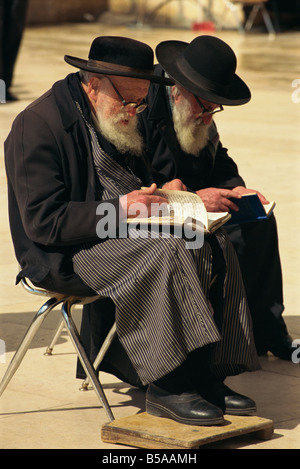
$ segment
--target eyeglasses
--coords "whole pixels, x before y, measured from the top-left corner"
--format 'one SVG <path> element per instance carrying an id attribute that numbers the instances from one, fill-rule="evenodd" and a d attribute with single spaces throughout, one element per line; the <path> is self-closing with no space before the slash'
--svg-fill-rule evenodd
<path id="1" fill-rule="evenodd" d="M 125 108 L 135 109 L 136 111 L 136 113 L 140 113 L 144 111 L 147 108 L 148 104 L 144 102 L 143 102 L 139 104 L 135 102 L 126 102 L 126 101 L 122 96 L 116 87 L 108 76 L 106 76 L 116 93 L 120 99 L 122 104 L 124 107 Z"/>
<path id="2" fill-rule="evenodd" d="M 222 105 L 220 105 L 215 109 L 212 111 L 208 109 L 206 109 L 202 102 L 200 100 L 195 94 L 194 96 L 197 102 L 201 108 L 202 112 L 199 115 L 199 117 L 205 114 L 213 115 L 214 114 L 223 111 L 224 109 Z"/>

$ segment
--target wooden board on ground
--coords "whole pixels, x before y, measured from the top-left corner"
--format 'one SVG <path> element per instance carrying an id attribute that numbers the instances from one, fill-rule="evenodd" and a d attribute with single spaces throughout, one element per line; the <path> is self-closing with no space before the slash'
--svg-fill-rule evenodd
<path id="1" fill-rule="evenodd" d="M 213 426 L 193 426 L 181 424 L 169 419 L 155 417 L 144 412 L 135 415 L 115 420 L 102 426 L 101 437 L 103 442 L 114 444 L 121 444 L 138 448 L 157 449 L 191 449 L 198 448 L 203 445 L 246 434 L 253 433 L 256 438 L 266 440 L 272 437 L 274 427 L 273 421 L 255 416 L 233 416 L 225 415 L 225 421 L 223 425 Z"/>

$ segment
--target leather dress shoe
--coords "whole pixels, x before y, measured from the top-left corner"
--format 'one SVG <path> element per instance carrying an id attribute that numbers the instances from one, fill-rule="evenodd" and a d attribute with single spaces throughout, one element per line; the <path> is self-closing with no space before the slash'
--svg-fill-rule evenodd
<path id="1" fill-rule="evenodd" d="M 219 408 L 203 399 L 199 394 L 193 393 L 172 394 L 150 383 L 146 395 L 146 411 L 150 414 L 159 417 L 163 417 L 172 419 L 180 423 L 190 425 L 201 425 L 205 426 L 222 424 L 224 422 L 223 413 Z"/>
<path id="2" fill-rule="evenodd" d="M 247 416 L 252 415 L 256 412 L 256 405 L 254 401 L 248 397 L 238 393 L 232 390 L 221 381 L 215 381 L 212 385 L 208 391 L 203 393 L 203 395 L 207 400 L 220 408 L 224 413 L 224 414 L 233 415 Z"/>
<path id="3" fill-rule="evenodd" d="M 280 359 L 288 361 L 292 361 L 293 352 L 294 352 L 296 348 L 293 344 L 292 338 L 288 333 L 275 340 L 264 343 L 259 343 L 256 345 L 258 356 L 266 355 L 269 351 L 275 356 Z"/>
<path id="4" fill-rule="evenodd" d="M 295 351 L 295 347 L 291 345 L 293 343 L 292 339 L 290 335 L 285 335 L 281 340 L 269 345 L 269 349 L 272 354 L 281 359 L 291 361 L 292 359 L 293 352 Z"/>

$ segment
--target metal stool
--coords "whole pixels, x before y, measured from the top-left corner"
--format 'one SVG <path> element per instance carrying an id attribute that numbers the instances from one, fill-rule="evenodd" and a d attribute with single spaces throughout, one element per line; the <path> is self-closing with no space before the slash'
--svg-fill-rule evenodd
<path id="1" fill-rule="evenodd" d="M 22 279 L 22 284 L 25 289 L 31 293 L 48 298 L 35 315 L 24 337 L 10 363 L 0 384 L 0 397 L 17 370 L 27 351 L 33 339 L 44 321 L 48 315 L 56 306 L 61 305 L 62 322 L 59 327 L 59 329 L 64 326 L 66 329 L 86 374 L 88 382 L 91 382 L 94 389 L 110 421 L 114 421 L 114 417 L 96 372 L 85 351 L 82 345 L 78 331 L 72 317 L 72 307 L 79 304 L 82 305 L 98 300 L 100 296 L 81 298 L 83 297 L 68 296 L 51 292 L 33 287 L 26 279 Z M 110 344 L 106 340 L 106 350 Z M 110 342 L 114 335 L 110 334 Z M 58 337 L 58 330 L 55 336 Z"/>
<path id="2" fill-rule="evenodd" d="M 107 335 L 102 345 L 94 362 L 93 366 L 96 371 L 103 359 L 116 334 L 116 323 L 114 323 Z M 53 352 L 54 347 L 56 344 L 64 328 L 64 321 L 62 320 L 59 324 L 55 332 L 52 340 L 50 344 L 46 349 L 44 356 L 51 356 Z M 81 388 L 80 386 L 80 391 L 87 391 L 89 388 L 90 381 L 88 377 L 82 382 Z"/>
<path id="3" fill-rule="evenodd" d="M 267 9 L 265 5 L 269 0 L 224 0 L 226 5 L 232 12 L 235 17 L 237 24 L 238 29 L 242 32 L 246 31 L 250 31 L 253 25 L 254 21 L 257 16 L 257 14 L 261 11 L 262 16 L 268 32 L 271 39 L 275 36 L 275 30 L 269 14 Z M 252 8 L 244 26 L 240 22 L 236 14 L 235 8 L 235 4 L 239 4 L 252 7 Z"/>

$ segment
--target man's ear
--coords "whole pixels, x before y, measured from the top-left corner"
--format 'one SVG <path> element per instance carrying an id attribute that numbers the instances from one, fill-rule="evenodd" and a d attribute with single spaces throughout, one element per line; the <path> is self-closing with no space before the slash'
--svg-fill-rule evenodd
<path id="1" fill-rule="evenodd" d="M 177 102 L 179 97 L 180 97 L 181 93 L 177 86 L 175 84 L 173 87 L 172 85 L 171 94 L 172 98 L 175 103 Z"/>
<path id="2" fill-rule="evenodd" d="M 96 77 L 94 76 L 90 78 L 90 79 L 87 86 L 87 91 L 90 98 L 92 102 L 95 102 L 97 100 L 97 96 L 100 88 L 100 80 Z"/>

